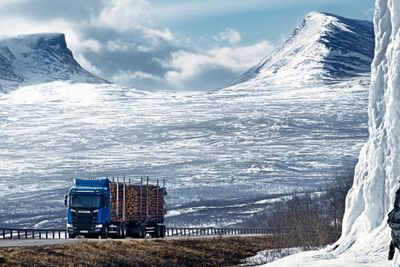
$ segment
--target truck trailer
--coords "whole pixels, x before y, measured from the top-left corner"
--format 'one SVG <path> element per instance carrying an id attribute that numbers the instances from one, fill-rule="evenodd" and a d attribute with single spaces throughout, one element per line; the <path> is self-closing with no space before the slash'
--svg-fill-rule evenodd
<path id="1" fill-rule="evenodd" d="M 73 185 L 65 197 L 65 204 L 68 208 L 67 234 L 69 238 L 74 238 L 78 236 L 83 236 L 89 238 L 121 238 L 130 237 L 143 238 L 148 234 L 154 237 L 165 238 L 165 228 L 164 221 L 166 212 L 165 205 L 165 198 L 166 194 L 165 183 L 160 187 L 158 179 L 155 185 L 149 184 L 149 179 L 143 184 L 143 178 L 141 178 L 140 184 L 135 184 L 127 183 L 125 178 L 121 181 L 107 178 L 103 179 L 80 179 L 76 178 Z"/>

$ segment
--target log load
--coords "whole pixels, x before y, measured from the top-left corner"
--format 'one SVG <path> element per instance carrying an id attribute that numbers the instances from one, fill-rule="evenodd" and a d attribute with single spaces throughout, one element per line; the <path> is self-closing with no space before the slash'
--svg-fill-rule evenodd
<path id="1" fill-rule="evenodd" d="M 134 222 L 146 222 L 163 223 L 165 214 L 165 199 L 166 191 L 164 187 L 148 184 L 150 185 L 131 185 L 118 182 L 110 182 L 110 191 L 111 218 L 121 221 L 122 220 Z M 117 183 L 118 185 L 118 202 L 117 199 Z M 123 205 L 124 201 L 125 196 L 125 209 Z M 123 215 L 125 210 L 125 217 Z"/>

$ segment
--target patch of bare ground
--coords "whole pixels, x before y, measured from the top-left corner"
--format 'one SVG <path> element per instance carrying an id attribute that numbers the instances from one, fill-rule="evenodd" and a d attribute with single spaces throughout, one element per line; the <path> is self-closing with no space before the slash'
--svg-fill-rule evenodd
<path id="1" fill-rule="evenodd" d="M 28 248 L 8 248 L 0 249 L 0 253 L 3 257 L 0 266 L 136 266 L 140 267 L 155 266 L 170 267 L 187 266 L 234 266 L 240 264 L 241 260 L 254 255 L 259 251 L 279 247 L 277 238 L 269 236 L 261 236 L 259 237 L 202 238 L 198 239 L 154 240 L 138 240 L 116 241 L 112 240 L 102 241 L 84 241 L 62 245 L 34 247 Z"/>

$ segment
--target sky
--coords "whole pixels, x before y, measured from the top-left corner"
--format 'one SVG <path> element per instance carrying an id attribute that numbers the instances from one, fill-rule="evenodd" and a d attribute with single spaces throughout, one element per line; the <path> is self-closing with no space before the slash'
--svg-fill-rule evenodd
<path id="1" fill-rule="evenodd" d="M 295 28 L 309 12 L 318 11 L 364 20 L 373 20 L 374 0 L 259 0 L 233 1 L 197 0 L 18 0 L 0 0 L 0 37 L 5 37 L 32 33 L 61 32 L 66 34 L 67 44 L 80 64 L 94 74 L 118 84 L 145 89 L 176 90 L 208 90 L 224 87 L 262 59 L 289 38 Z"/>

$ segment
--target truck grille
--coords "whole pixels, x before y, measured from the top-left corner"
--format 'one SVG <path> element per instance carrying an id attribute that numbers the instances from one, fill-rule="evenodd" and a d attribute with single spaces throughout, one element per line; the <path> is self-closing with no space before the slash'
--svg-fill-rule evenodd
<path id="1" fill-rule="evenodd" d="M 97 212 L 89 213 L 78 213 L 74 212 L 70 215 L 72 215 L 72 222 L 73 226 L 79 228 L 77 229 L 89 230 L 93 228 L 95 226 L 96 222 Z"/>

